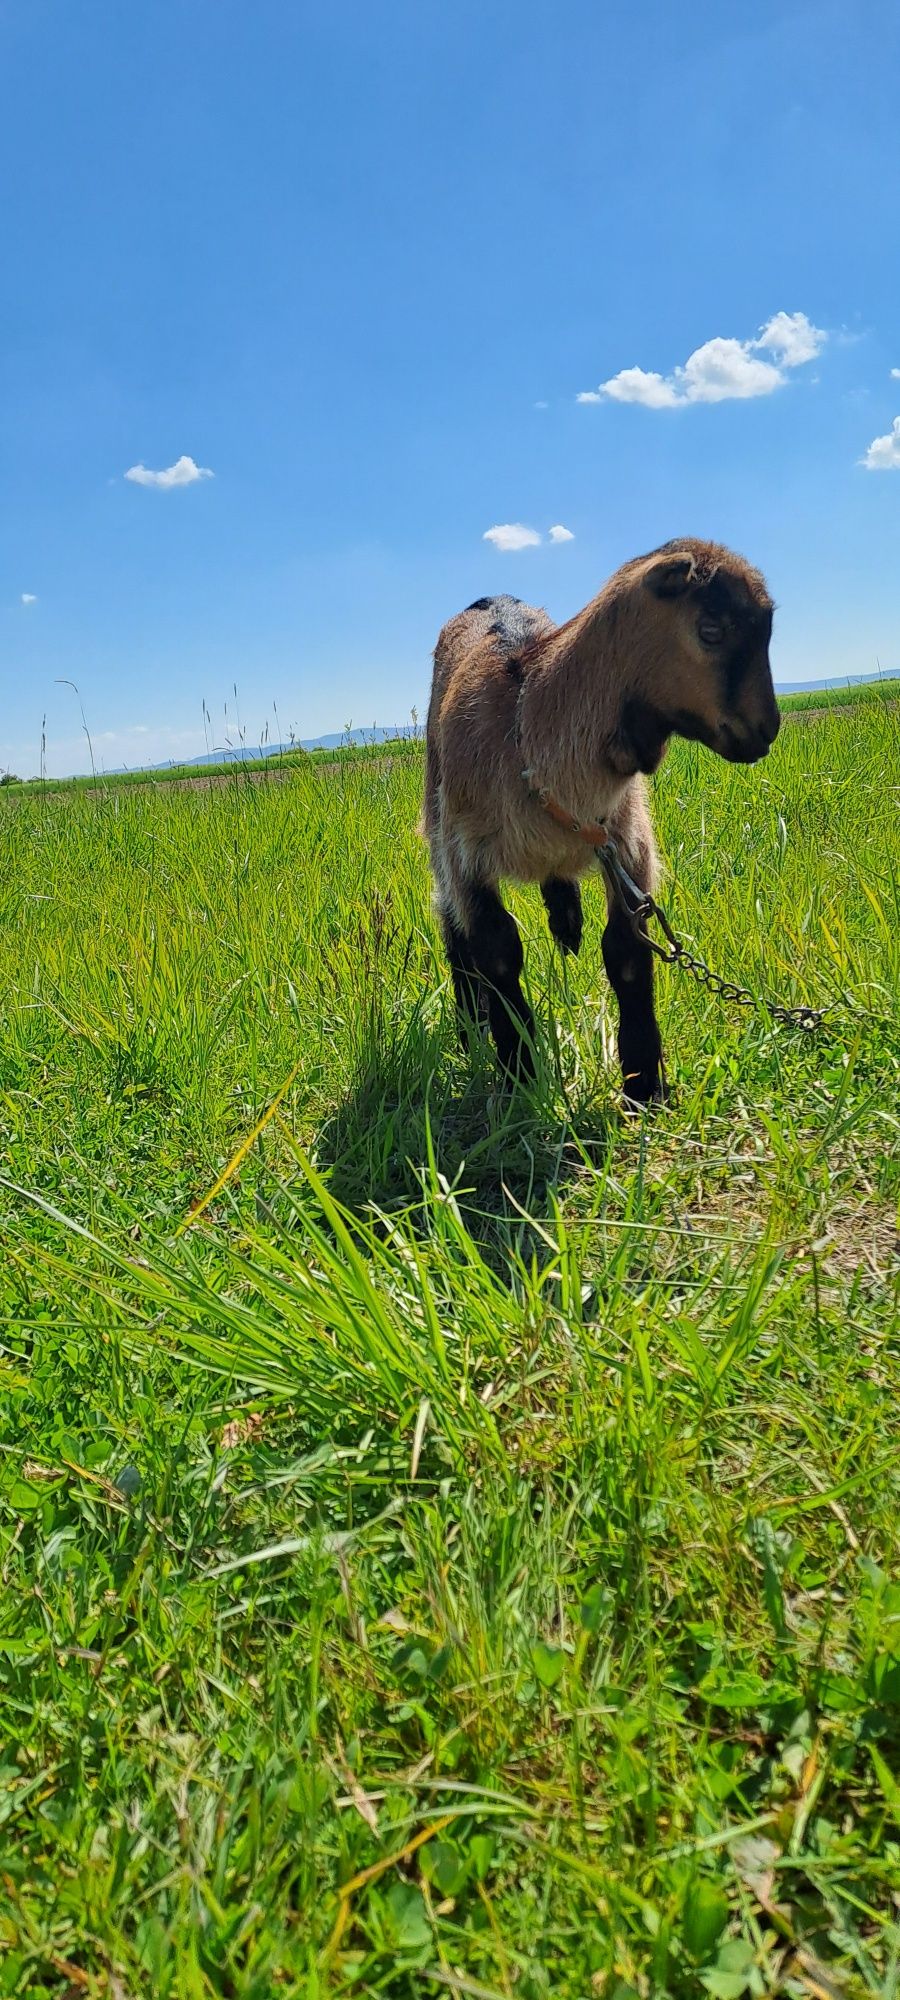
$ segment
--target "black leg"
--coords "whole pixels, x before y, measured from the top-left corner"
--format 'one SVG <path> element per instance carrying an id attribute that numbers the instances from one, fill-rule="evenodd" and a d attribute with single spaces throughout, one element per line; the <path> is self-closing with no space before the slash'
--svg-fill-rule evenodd
<path id="1" fill-rule="evenodd" d="M 550 876 L 541 884 L 541 892 L 546 909 L 551 934 L 564 953 L 578 954 L 582 938 L 583 918 L 580 889 L 577 882 Z"/>
<path id="2" fill-rule="evenodd" d="M 648 947 L 638 942 L 623 912 L 615 905 L 603 935 L 602 946 L 605 968 L 618 1002 L 620 1020 L 618 1044 L 626 1098 L 636 1105 L 665 1100 L 666 1092 L 662 1068 L 661 1044 L 653 997 L 653 955 Z"/>
<path id="3" fill-rule="evenodd" d="M 457 1008 L 463 1030 L 467 1019 L 477 1022 L 483 1020 L 485 1012 L 485 1001 L 478 974 L 466 936 L 451 915 L 445 914 L 443 918 L 443 930 L 446 952 L 451 971 Z"/>
<path id="4" fill-rule="evenodd" d="M 515 921 L 493 889 L 479 887 L 470 892 L 471 917 L 467 940 L 473 963 L 485 982 L 490 1027 L 501 1064 L 510 1076 L 531 1077 L 535 1071 L 529 1040 L 533 1037 L 534 1023 L 532 1011 L 521 989 L 520 978 L 523 967 L 523 953 L 520 936 Z"/>

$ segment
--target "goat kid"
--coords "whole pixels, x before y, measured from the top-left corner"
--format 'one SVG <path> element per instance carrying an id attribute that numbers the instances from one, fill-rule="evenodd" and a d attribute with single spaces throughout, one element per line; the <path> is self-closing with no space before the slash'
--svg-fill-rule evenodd
<path id="1" fill-rule="evenodd" d="M 522 990 L 523 951 L 517 925 L 497 893 L 500 878 L 539 883 L 552 935 L 564 952 L 578 952 L 582 933 L 580 878 L 596 862 L 588 822 L 605 828 L 638 886 L 653 892 L 658 866 L 643 776 L 657 770 L 673 733 L 702 743 L 729 761 L 752 763 L 766 754 L 781 724 L 768 659 L 774 607 L 761 574 L 722 546 L 694 539 L 674 542 L 623 565 L 579 614 L 558 628 L 545 613 L 508 596 L 479 599 L 445 625 L 437 641 L 427 726 L 424 831 L 429 843 L 437 906 L 461 1017 L 487 1018 L 502 1066 L 511 1075 L 533 1075 L 533 1015 Z M 627 1099 L 640 1104 L 665 1096 L 660 1037 L 654 1005 L 652 953 L 635 936 L 624 914 L 610 896 L 602 945 L 604 965 L 619 1006 L 619 1051 Z"/>

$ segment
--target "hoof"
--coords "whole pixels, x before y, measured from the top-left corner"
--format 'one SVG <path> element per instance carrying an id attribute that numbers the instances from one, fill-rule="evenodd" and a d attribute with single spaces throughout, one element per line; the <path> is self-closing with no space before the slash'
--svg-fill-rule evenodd
<path id="1" fill-rule="evenodd" d="M 564 914 L 558 914 L 552 928 L 552 934 L 558 946 L 564 955 L 577 955 L 581 946 L 583 930 L 583 917 L 579 906 Z"/>
<path id="2" fill-rule="evenodd" d="M 532 1051 L 523 1043 L 514 1054 L 501 1056 L 499 1064 L 501 1078 L 505 1088 L 511 1089 L 521 1085 L 530 1085 L 535 1079 L 535 1064 Z"/>
<path id="3" fill-rule="evenodd" d="M 669 1101 L 669 1092 L 664 1079 L 657 1075 L 651 1077 L 632 1075 L 623 1080 L 623 1108 L 627 1116 L 636 1117 L 647 1111 L 665 1106 Z"/>

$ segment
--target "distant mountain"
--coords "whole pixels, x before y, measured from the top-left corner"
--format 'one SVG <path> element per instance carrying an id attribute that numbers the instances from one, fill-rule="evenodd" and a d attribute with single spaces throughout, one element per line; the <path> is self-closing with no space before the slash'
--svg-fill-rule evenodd
<path id="1" fill-rule="evenodd" d="M 899 677 L 892 673 L 875 674 L 864 674 L 846 675 L 830 678 L 776 682 L 776 692 L 780 694 L 791 694 L 812 691 L 823 691 L 853 685 L 892 683 Z"/>
<path id="2" fill-rule="evenodd" d="M 194 766 L 249 761 L 290 754 L 292 750 L 336 749 L 342 746 L 357 746 L 368 743 L 412 736 L 412 728 L 408 725 L 374 726 L 324 735 L 315 739 L 304 739 L 290 743 L 271 743 L 261 746 L 239 745 L 215 750 L 197 757 L 177 761 Z"/>
<path id="3" fill-rule="evenodd" d="M 412 736 L 411 724 L 388 723 L 374 724 L 367 730 L 340 730 L 336 736 L 306 736 L 293 744 L 258 744 L 255 749 L 251 744 L 230 744 L 227 750 L 208 750 L 205 756 L 190 756 L 181 759 L 184 764 L 243 764 L 261 756 L 290 756 L 291 750 L 340 750 L 341 744 L 380 744 L 398 736 Z"/>
<path id="4" fill-rule="evenodd" d="M 108 776 L 122 775 L 125 770 L 148 769 L 189 768 L 240 763 L 289 755 L 292 751 L 330 749 L 411 737 L 413 733 L 411 724 L 389 726 L 376 726 L 324 735 L 316 739 L 305 739 L 291 743 L 271 743 L 261 746 L 243 744 L 214 750 L 192 758 L 171 759 L 145 766 L 117 767 L 106 772 Z"/>

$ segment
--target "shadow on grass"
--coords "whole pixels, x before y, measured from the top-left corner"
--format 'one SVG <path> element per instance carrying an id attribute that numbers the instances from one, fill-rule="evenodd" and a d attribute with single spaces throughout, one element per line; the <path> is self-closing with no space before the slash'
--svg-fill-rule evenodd
<path id="1" fill-rule="evenodd" d="M 508 1087 L 501 1079 L 489 1045 L 473 1032 L 468 1049 L 462 1051 L 441 1024 L 429 1026 L 417 1015 L 390 1034 L 380 1022 L 361 1038 L 351 1086 L 317 1134 L 316 1158 L 336 1199 L 351 1213 L 408 1211 L 421 1201 L 424 1180 L 432 1170 L 453 1190 L 469 1231 L 485 1252 L 505 1256 L 520 1243 L 527 1217 L 544 1215 L 557 1194 L 579 1177 L 602 1166 L 621 1127 L 621 1115 L 610 1098 L 598 1105 L 595 1097 L 572 1103 L 554 1064 L 554 1051 L 539 1030 L 537 1078 L 532 1086 Z"/>

